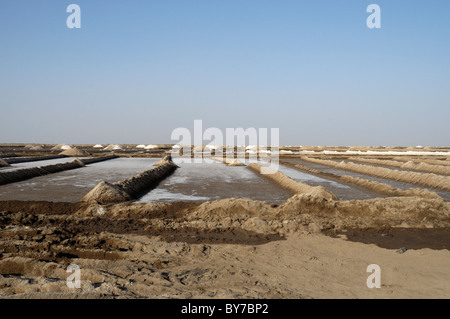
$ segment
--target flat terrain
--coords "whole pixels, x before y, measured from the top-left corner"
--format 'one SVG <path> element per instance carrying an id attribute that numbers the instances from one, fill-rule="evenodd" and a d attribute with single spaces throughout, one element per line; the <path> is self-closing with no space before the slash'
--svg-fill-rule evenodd
<path id="1" fill-rule="evenodd" d="M 308 192 L 295 194 L 284 187 L 283 180 L 273 180 L 257 173 L 245 166 L 232 167 L 220 162 L 202 165 L 183 164 L 172 174 L 151 187 L 147 193 L 133 201 L 114 203 L 79 200 L 101 181 L 118 182 L 151 168 L 168 150 L 145 152 L 122 146 L 125 150 L 114 152 L 121 157 L 79 168 L 33 178 L 0 186 L 0 298 L 363 298 L 450 298 L 450 277 L 447 272 L 450 261 L 450 204 L 447 198 L 445 167 L 450 163 L 446 149 L 422 149 L 406 155 L 406 149 L 371 149 L 388 154 L 346 154 L 346 148 L 317 149 L 285 148 L 293 153 L 285 155 L 280 159 L 292 165 L 281 165 L 279 171 L 296 182 L 315 187 L 322 187 L 336 195 L 335 199 L 321 197 Z M 24 156 L 49 155 L 50 147 L 45 146 L 43 152 L 28 152 L 16 145 L 3 145 L 3 154 Z M 70 274 L 66 270 L 71 263 L 80 266 L 81 289 L 67 287 L 66 280 Z M 370 274 L 366 268 L 375 263 L 381 268 L 381 288 L 368 288 L 366 282 Z M 63 163 L 73 159 L 63 159 L 14 164 L 0 169 L 0 172 L 45 165 L 52 162 Z M 337 163 L 341 161 L 370 166 L 343 165 L 335 168 L 330 161 Z M 104 156 L 106 152 L 91 152 L 89 156 Z M 392 172 L 394 178 L 374 176 Z M 400 166 L 405 175 L 393 171 Z M 87 152 L 93 147 L 79 146 Z M 359 181 L 341 176 L 359 177 Z"/>

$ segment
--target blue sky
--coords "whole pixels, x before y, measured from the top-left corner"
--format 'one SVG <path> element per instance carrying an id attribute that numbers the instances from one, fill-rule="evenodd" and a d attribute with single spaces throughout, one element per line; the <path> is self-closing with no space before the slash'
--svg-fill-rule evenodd
<path id="1" fill-rule="evenodd" d="M 257 0 L 154 0 L 38 1 L 4 0 L 0 4 L 0 142 L 81 143 L 170 143 L 171 132 L 178 127 L 193 128 L 194 119 L 203 119 L 203 127 L 280 128 L 280 144 L 297 145 L 413 145 L 450 146 L 450 36 L 450 1 L 373 1 L 350 0 L 343 1 Z M 370 29 L 366 27 L 367 5 L 375 3 L 381 7 L 381 29 Z M 68 29 L 66 8 L 71 2 L 81 6 L 81 29 Z"/>

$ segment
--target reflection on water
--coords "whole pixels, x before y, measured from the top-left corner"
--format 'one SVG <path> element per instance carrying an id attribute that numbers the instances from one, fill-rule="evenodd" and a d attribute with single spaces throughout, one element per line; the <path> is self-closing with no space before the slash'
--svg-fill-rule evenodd
<path id="1" fill-rule="evenodd" d="M 157 158 L 118 158 L 102 162 L 94 163 L 82 168 L 65 171 L 49 175 L 34 178 L 26 181 L 4 185 L 0 186 L 0 200 L 32 200 L 61 201 L 74 202 L 79 200 L 94 187 L 103 180 L 110 182 L 116 182 L 128 178 L 146 170 L 154 168 L 153 164 L 160 160 Z"/>
<path id="2" fill-rule="evenodd" d="M 211 200 L 223 198 L 248 198 L 280 204 L 292 195 L 289 191 L 282 189 L 270 181 L 256 174 L 244 166 L 236 166 L 232 167 L 215 161 L 211 163 L 178 163 L 179 168 L 170 176 L 161 182 L 158 187 L 141 198 L 139 202 L 170 201 L 198 201 Z"/>
<path id="3" fill-rule="evenodd" d="M 216 161 L 209 163 L 177 163 L 180 167 L 172 175 L 161 181 L 157 187 L 142 197 L 138 202 L 171 201 L 203 201 L 224 198 L 248 198 L 280 204 L 293 195 L 291 192 L 281 188 L 272 181 L 256 173 L 244 166 L 238 166 L 232 167 Z M 79 200 L 101 181 L 116 182 L 133 176 L 146 170 L 154 168 L 153 164 L 157 162 L 160 158 L 118 158 L 112 160 L 91 164 L 86 167 L 34 178 L 26 181 L 0 186 L 0 200 L 37 200 L 74 202 Z M 371 198 L 377 196 L 370 192 L 304 173 L 280 164 L 279 171 L 296 180 L 314 186 L 321 185 L 337 195 L 342 200 Z M 40 162 L 19 164 L 30 167 L 39 166 Z M 67 159 L 43 161 L 52 164 L 56 162 L 67 162 Z"/>

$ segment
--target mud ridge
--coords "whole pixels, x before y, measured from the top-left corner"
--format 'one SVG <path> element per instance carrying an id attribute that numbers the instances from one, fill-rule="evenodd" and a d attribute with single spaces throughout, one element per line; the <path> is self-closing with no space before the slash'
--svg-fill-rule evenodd
<path id="1" fill-rule="evenodd" d="M 412 160 L 432 165 L 449 166 L 450 166 L 450 160 L 449 158 L 438 160 L 440 159 L 420 159 L 416 158 L 412 159 L 407 159 L 400 157 L 394 157 L 393 160 L 401 162 L 407 162 Z"/>
<path id="2" fill-rule="evenodd" d="M 73 161 L 65 163 L 59 164 L 21 169 L 10 171 L 4 172 L 0 172 L 0 185 L 12 183 L 22 181 L 36 177 L 51 174 L 68 170 L 80 168 L 85 166 L 80 160 L 74 159 Z"/>
<path id="3" fill-rule="evenodd" d="M 17 157 L 5 159 L 5 161 L 9 163 L 9 164 L 13 164 L 29 162 L 38 161 L 49 160 L 54 159 L 65 158 L 68 156 L 62 155 L 51 155 L 47 156 L 42 156 L 22 157 Z"/>
<path id="4" fill-rule="evenodd" d="M 15 154 L 0 154 L 0 158 L 10 158 L 17 157 L 17 155 Z"/>
<path id="5" fill-rule="evenodd" d="M 10 166 L 9 163 L 2 159 L 0 159 L 0 167 L 6 167 Z"/>
<path id="6" fill-rule="evenodd" d="M 349 176 L 341 176 L 326 172 L 322 172 L 318 170 L 305 167 L 299 164 L 294 164 L 287 162 L 282 161 L 281 164 L 306 172 L 310 174 L 333 180 L 340 182 L 352 184 L 360 186 L 372 191 L 382 194 L 393 196 L 416 196 L 426 198 L 435 198 L 437 199 L 442 198 L 434 192 L 430 191 L 426 189 L 412 189 L 406 190 L 395 188 L 389 185 L 382 183 L 374 181 L 370 181 L 365 179 Z"/>
<path id="7" fill-rule="evenodd" d="M 450 166 L 438 165 L 437 164 L 433 165 L 428 164 L 423 162 L 417 163 L 414 161 L 401 162 L 397 161 L 388 160 L 372 159 L 352 157 L 349 157 L 349 160 L 355 162 L 367 163 L 370 164 L 383 165 L 401 168 L 407 169 L 415 171 L 431 173 L 443 175 L 450 175 Z"/>
<path id="8" fill-rule="evenodd" d="M 278 171 L 275 171 L 255 163 L 250 163 L 247 167 L 256 172 L 269 179 L 273 181 L 282 187 L 289 190 L 295 194 L 309 194 L 320 197 L 328 199 L 338 200 L 337 196 L 323 187 L 321 186 L 311 186 L 307 184 L 296 181 Z M 261 174 L 263 169 L 265 170 L 264 174 Z"/>
<path id="9" fill-rule="evenodd" d="M 420 185 L 428 187 L 446 190 L 450 190 L 450 176 L 440 176 L 430 173 L 423 173 L 403 171 L 381 167 L 376 167 L 368 165 L 357 164 L 352 162 L 337 162 L 330 160 L 325 160 L 306 157 L 301 159 L 310 162 L 320 164 L 336 168 L 355 172 L 388 179 Z"/>
<path id="10" fill-rule="evenodd" d="M 159 182 L 174 172 L 178 166 L 173 163 L 171 157 L 167 156 L 163 160 L 159 162 L 157 167 L 145 171 L 125 180 L 114 183 L 110 183 L 103 181 L 101 182 L 93 189 L 89 193 L 83 197 L 82 201 L 97 201 L 103 203 L 110 203 L 126 201 L 138 198 L 146 193 L 151 189 L 157 186 Z"/>
<path id="11" fill-rule="evenodd" d="M 113 159 L 119 158 L 119 156 L 112 154 L 114 155 L 110 155 L 99 157 L 90 158 L 86 159 L 82 159 L 81 162 L 82 162 L 86 165 L 96 163 Z"/>

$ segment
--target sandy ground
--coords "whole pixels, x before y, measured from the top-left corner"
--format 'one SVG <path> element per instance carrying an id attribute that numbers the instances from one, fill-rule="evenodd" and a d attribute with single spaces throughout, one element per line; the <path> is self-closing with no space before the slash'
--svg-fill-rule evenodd
<path id="1" fill-rule="evenodd" d="M 293 298 L 450 298 L 450 279 L 448 266 L 450 262 L 450 205 L 441 200 L 410 197 L 341 202 L 296 194 L 280 207 L 246 199 L 229 199 L 203 203 L 130 204 L 126 203 L 102 206 L 96 203 L 0 202 L 0 298 Z M 69 264 L 77 264 L 81 270 L 81 288 L 68 288 L 65 281 L 69 275 L 66 271 Z M 371 264 L 378 264 L 381 270 L 381 288 L 368 288 L 366 282 L 369 275 L 366 268 Z M 406 247 L 407 251 L 401 254 L 396 252 L 399 247 Z"/>

